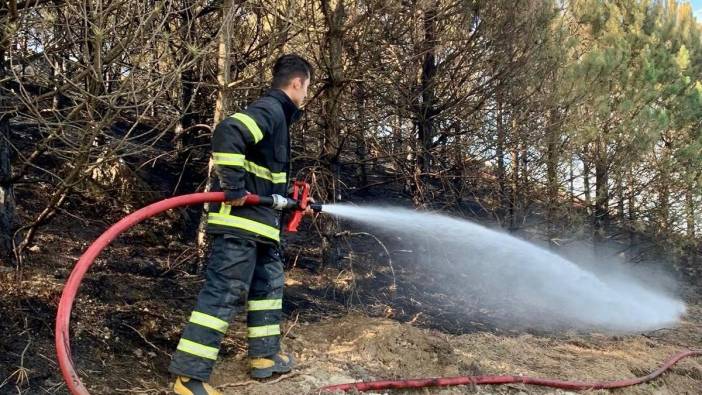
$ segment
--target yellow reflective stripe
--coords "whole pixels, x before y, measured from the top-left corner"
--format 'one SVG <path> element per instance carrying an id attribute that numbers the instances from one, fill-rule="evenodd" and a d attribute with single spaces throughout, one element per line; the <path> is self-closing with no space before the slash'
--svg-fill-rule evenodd
<path id="1" fill-rule="evenodd" d="M 269 169 L 263 166 L 258 165 L 250 161 L 246 160 L 244 154 L 234 154 L 218 152 L 213 152 L 213 160 L 216 165 L 223 165 L 244 167 L 244 169 L 258 177 L 268 180 L 275 184 L 286 183 L 287 179 L 287 175 L 286 172 L 282 172 L 274 173 Z"/>
<path id="2" fill-rule="evenodd" d="M 217 213 L 209 213 L 208 218 L 208 223 L 213 224 L 238 228 L 246 230 L 263 236 L 279 242 L 280 231 L 279 229 L 262 223 L 245 218 L 231 215 L 225 215 Z"/>
<path id="3" fill-rule="evenodd" d="M 224 203 L 222 203 L 220 209 L 219 214 L 225 215 L 229 215 L 231 211 L 231 205 Z"/>
<path id="4" fill-rule="evenodd" d="M 273 173 L 267 168 L 256 164 L 247 160 L 244 165 L 245 169 L 259 177 L 270 181 L 275 184 L 280 183 L 286 183 L 286 172 Z"/>
<path id="5" fill-rule="evenodd" d="M 287 181 L 287 175 L 284 171 L 280 173 L 272 173 L 272 179 L 271 181 L 275 184 L 285 184 Z"/>
<path id="6" fill-rule="evenodd" d="M 182 337 L 177 347 L 177 350 L 197 356 L 203 358 L 207 359 L 216 360 L 219 350 L 216 348 L 203 345 L 199 343 L 194 342 Z"/>
<path id="7" fill-rule="evenodd" d="M 248 300 L 248 311 L 272 310 L 282 309 L 282 299 L 272 299 L 268 300 Z"/>
<path id="8" fill-rule="evenodd" d="M 216 317 L 196 311 L 192 311 L 189 322 L 197 324 L 217 331 L 223 333 L 227 331 L 228 326 L 229 326 L 227 322 Z"/>
<path id="9" fill-rule="evenodd" d="M 252 327 L 248 327 L 248 337 L 251 338 L 269 336 L 280 335 L 280 328 L 277 324 L 275 325 L 271 325 Z"/>
<path id="10" fill-rule="evenodd" d="M 243 113 L 235 113 L 232 117 L 238 120 L 245 125 L 251 134 L 254 140 L 254 143 L 258 143 L 263 137 L 263 135 L 260 129 L 253 118 Z"/>
<path id="11" fill-rule="evenodd" d="M 213 152 L 213 159 L 215 164 L 220 165 L 240 166 L 244 166 L 245 162 L 245 156 L 242 154 L 237 154 L 217 152 Z"/>

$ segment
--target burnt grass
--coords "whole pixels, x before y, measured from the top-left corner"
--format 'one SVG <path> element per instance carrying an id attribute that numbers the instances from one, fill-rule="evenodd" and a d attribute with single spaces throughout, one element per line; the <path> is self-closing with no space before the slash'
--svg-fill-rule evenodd
<path id="1" fill-rule="evenodd" d="M 195 229 L 202 207 L 192 207 L 145 221 L 120 237 L 100 255 L 88 273 L 79 291 L 71 319 L 72 356 L 83 380 L 91 392 L 104 394 L 127 393 L 134 387 L 165 387 L 169 379 L 167 365 L 202 282 L 200 274 L 205 263 L 195 248 Z M 359 236 L 335 236 L 323 233 L 324 224 L 306 219 L 299 233 L 287 236 L 285 242 L 287 280 L 283 310 L 287 321 L 313 322 L 355 311 L 374 317 L 383 317 L 452 334 L 486 331 L 510 337 L 530 330 L 514 325 L 507 312 L 483 308 L 476 302 L 456 301 L 449 290 L 437 291 L 448 274 L 429 270 L 388 237 L 378 236 L 385 248 L 374 238 Z M 110 200 L 77 199 L 68 201 L 62 210 L 42 228 L 19 270 L 3 267 L 0 279 L 0 394 L 67 394 L 56 363 L 53 339 L 54 320 L 61 289 L 78 257 L 101 232 L 124 215 Z M 400 188 L 389 183 L 354 194 L 349 191 L 347 199 L 356 202 L 378 202 L 408 206 L 410 201 Z M 17 191 L 24 207 L 40 207 L 44 191 L 37 188 Z M 224 356 L 244 352 L 244 340 L 228 334 L 221 351 Z M 361 230 L 343 222 L 336 230 Z M 490 220 L 483 212 L 472 217 L 480 222 Z M 323 236 L 330 242 L 331 248 L 321 251 Z M 386 250 L 390 251 L 394 272 L 392 276 Z M 558 336 L 558 328 L 552 333 L 531 331 L 537 334 Z M 689 298 L 697 297 L 697 290 L 690 288 Z M 479 300 L 480 289 L 475 289 L 475 300 Z"/>

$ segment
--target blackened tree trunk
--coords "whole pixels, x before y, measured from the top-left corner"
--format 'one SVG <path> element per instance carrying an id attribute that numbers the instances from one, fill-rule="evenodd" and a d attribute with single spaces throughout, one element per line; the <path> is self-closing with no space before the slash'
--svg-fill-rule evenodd
<path id="1" fill-rule="evenodd" d="M 6 85 L 8 71 L 6 59 L 6 51 L 9 46 L 8 25 L 14 17 L 6 1 L 0 1 L 0 8 L 0 259 L 6 264 L 13 262 L 12 243 L 13 228 L 15 221 L 15 204 L 12 180 L 10 150 L 10 129 L 11 103 L 9 95 L 10 91 Z"/>
<path id="2" fill-rule="evenodd" d="M 214 119 L 215 126 L 221 121 L 232 111 L 233 105 L 233 99 L 229 87 L 231 80 L 231 43 L 233 31 L 232 9 L 233 5 L 233 0 L 225 0 L 222 5 L 221 14 L 222 25 L 219 42 L 218 53 L 218 72 L 217 76 L 218 86 L 218 94 L 215 108 Z"/>
<path id="3" fill-rule="evenodd" d="M 366 137 L 365 128 L 367 123 L 365 107 L 366 103 L 366 94 L 365 89 L 361 83 L 356 90 L 356 98 L 357 108 L 358 124 L 359 128 L 356 133 L 356 155 L 358 160 L 357 175 L 359 187 L 364 188 L 368 183 L 368 173 L 366 161 L 368 157 L 368 145 L 366 141 Z"/>
<path id="4" fill-rule="evenodd" d="M 500 208 L 502 209 L 507 201 L 506 169 L 505 166 L 505 156 L 506 134 L 504 120 L 504 113 L 502 99 L 498 97 L 496 116 L 496 132 L 497 136 L 496 149 L 497 173 L 497 178 L 499 186 L 500 202 Z"/>
<path id="5" fill-rule="evenodd" d="M 606 238 L 606 232 L 609 226 L 609 190 L 608 186 L 609 176 L 609 167 L 607 149 L 604 136 L 600 136 L 596 142 L 595 159 L 595 201 L 593 241 L 596 248 L 601 246 L 604 242 Z M 606 128 L 603 134 L 607 134 Z"/>
<path id="6" fill-rule="evenodd" d="M 694 182 L 691 182 L 691 185 L 686 189 L 685 194 L 685 201 L 686 223 L 686 234 L 690 239 L 694 239 L 696 235 L 695 228 L 695 218 L 696 210 L 693 192 L 693 188 Z"/>
<path id="7" fill-rule="evenodd" d="M 552 247 L 556 246 L 555 240 L 557 236 L 557 220 L 556 215 L 559 205 L 559 187 L 557 173 L 560 160 L 560 146 L 559 141 L 560 115 L 558 109 L 551 109 L 550 123 L 546 130 L 547 160 L 547 192 L 548 190 L 547 213 L 548 233 L 549 243 Z"/>
<path id="8" fill-rule="evenodd" d="M 221 14 L 222 28 L 220 34 L 218 50 L 218 72 L 217 76 L 218 86 L 218 94 L 214 114 L 214 124 L 215 126 L 231 113 L 234 105 L 229 85 L 231 81 L 231 49 L 233 14 L 232 10 L 233 6 L 233 0 L 224 0 L 221 7 Z M 201 258 L 204 258 L 207 247 L 207 242 L 205 229 L 207 221 L 206 218 L 209 204 L 205 204 L 198 229 L 197 241 L 198 251 Z M 213 179 L 212 174 L 214 163 L 210 160 L 208 166 L 207 181 L 204 192 L 209 192 L 213 186 Z"/>
<path id="9" fill-rule="evenodd" d="M 422 67 L 421 80 L 420 84 L 421 90 L 421 102 L 419 106 L 418 123 L 418 133 L 419 147 L 420 151 L 417 156 L 417 161 L 420 172 L 426 175 L 431 169 L 431 155 L 430 151 L 434 134 L 434 121 L 436 101 L 435 92 L 436 58 L 435 54 L 436 48 L 436 8 L 430 7 L 424 14 L 424 42 L 423 46 L 424 56 Z"/>
<path id="10" fill-rule="evenodd" d="M 518 222 L 517 217 L 519 213 L 520 202 L 521 200 L 519 176 L 520 166 L 521 160 L 518 145 L 519 136 L 515 136 L 511 151 L 511 161 L 512 165 L 511 182 L 511 194 L 509 208 L 509 230 L 514 231 L 518 229 Z M 515 134 L 516 129 L 511 129 Z"/>
<path id="11" fill-rule="evenodd" d="M 13 262 L 12 243 L 12 238 L 15 221 L 15 203 L 11 173 L 11 164 L 9 140 L 10 136 L 10 131 L 9 116 L 2 109 L 7 101 L 0 92 L 0 257 L 5 264 Z M 4 75 L 0 66 L 0 80 L 3 79 Z M 1 86 L 0 90 L 4 90 Z"/>
<path id="12" fill-rule="evenodd" d="M 584 145 L 581 157 L 583 167 L 583 171 L 582 175 L 583 179 L 583 190 L 584 194 L 585 204 L 589 214 L 591 207 L 591 191 L 590 178 L 591 170 L 590 159 L 588 155 L 589 151 L 587 145 Z"/>
<path id="13" fill-rule="evenodd" d="M 321 4 L 326 30 L 323 47 L 322 68 L 326 78 L 326 82 L 322 97 L 322 145 L 319 157 L 322 165 L 329 174 L 321 191 L 326 196 L 319 196 L 328 201 L 333 201 L 338 198 L 337 183 L 340 172 L 339 156 L 344 142 L 341 137 L 342 127 L 340 120 L 341 112 L 344 74 L 343 63 L 344 48 L 343 44 L 344 34 L 344 27 L 347 17 L 344 0 L 338 0 L 334 6 L 327 0 L 321 0 Z"/>
<path id="14" fill-rule="evenodd" d="M 671 190 L 670 183 L 672 170 L 671 165 L 672 148 L 668 141 L 664 141 L 662 149 L 659 167 L 658 198 L 657 217 L 658 215 L 659 230 L 663 235 L 667 235 L 670 230 L 670 210 Z"/>
<path id="15" fill-rule="evenodd" d="M 180 93 L 179 91 L 181 113 L 179 121 L 175 128 L 175 132 L 177 139 L 176 147 L 180 161 L 184 160 L 184 153 L 192 143 L 192 139 L 188 137 L 193 133 L 182 134 L 195 124 L 195 114 L 192 109 L 192 106 L 197 82 L 195 72 L 193 66 L 189 66 L 182 69 L 180 73 L 179 83 Z M 194 45 L 194 39 L 197 34 L 193 12 L 193 0 L 184 0 L 182 3 L 183 11 L 181 15 L 179 32 L 181 49 L 178 53 L 180 64 L 186 64 L 191 60 L 192 56 L 191 52 L 186 50 L 190 45 Z"/>
<path id="16" fill-rule="evenodd" d="M 423 12 L 423 30 L 424 36 L 420 49 L 423 57 L 420 80 L 418 84 L 419 91 L 417 97 L 412 99 L 412 110 L 414 114 L 414 120 L 417 132 L 417 139 L 415 145 L 415 151 L 413 175 L 410 184 L 413 202 L 416 207 L 424 206 L 426 201 L 431 199 L 431 196 L 426 196 L 425 192 L 427 189 L 424 184 L 428 181 L 428 175 L 431 170 L 431 150 L 435 131 L 434 122 L 436 107 L 435 82 L 436 68 L 436 23 L 437 11 L 435 3 Z"/>
<path id="17" fill-rule="evenodd" d="M 325 74 L 326 82 L 322 97 L 322 145 L 319 157 L 322 165 L 330 174 L 324 187 L 320 192 L 323 192 L 322 199 L 328 201 L 335 201 L 339 196 L 337 189 L 337 183 L 340 172 L 339 156 L 344 142 L 341 137 L 342 125 L 340 121 L 341 109 L 343 103 L 344 73 L 343 63 L 344 49 L 344 27 L 346 23 L 347 15 L 344 0 L 337 0 L 335 4 L 328 0 L 320 0 L 326 30 L 322 54 L 322 69 Z M 340 255 L 339 243 L 335 236 L 340 230 L 339 222 L 335 219 L 329 218 L 319 223 L 323 234 L 322 245 L 323 265 L 336 265 Z"/>

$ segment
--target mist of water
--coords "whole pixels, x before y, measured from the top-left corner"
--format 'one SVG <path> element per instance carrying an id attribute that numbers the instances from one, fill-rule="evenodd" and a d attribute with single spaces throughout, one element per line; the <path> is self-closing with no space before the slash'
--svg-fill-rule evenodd
<path id="1" fill-rule="evenodd" d="M 550 322 L 566 322 L 573 328 L 588 327 L 626 332 L 655 329 L 675 324 L 685 312 L 685 303 L 618 271 L 598 270 L 596 274 L 552 252 L 528 242 L 465 220 L 438 214 L 391 207 L 362 207 L 343 204 L 324 205 L 324 212 L 350 220 L 397 238 L 402 247 L 421 254 L 427 270 L 435 270 L 451 274 L 456 283 L 450 285 L 468 288 L 475 287 L 481 290 L 480 303 L 487 305 L 501 304 L 501 308 L 507 308 L 515 319 L 528 316 L 533 326 L 548 327 Z M 504 303 L 506 295 L 510 302 Z"/>

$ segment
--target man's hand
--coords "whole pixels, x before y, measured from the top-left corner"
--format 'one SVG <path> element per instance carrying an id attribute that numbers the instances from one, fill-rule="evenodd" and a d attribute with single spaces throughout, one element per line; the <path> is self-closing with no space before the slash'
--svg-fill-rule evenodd
<path id="1" fill-rule="evenodd" d="M 239 198 L 228 201 L 225 202 L 225 203 L 234 207 L 236 207 L 243 206 L 245 203 L 247 195 L 251 194 L 249 192 L 245 192 L 247 193 L 243 196 Z"/>

